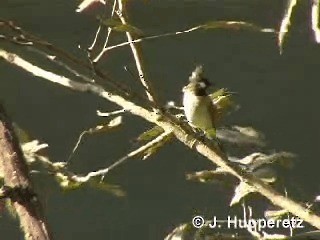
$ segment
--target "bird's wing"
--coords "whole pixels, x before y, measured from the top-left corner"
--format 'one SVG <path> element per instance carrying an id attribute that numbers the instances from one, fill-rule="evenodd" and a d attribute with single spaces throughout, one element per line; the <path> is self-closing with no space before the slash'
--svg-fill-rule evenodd
<path id="1" fill-rule="evenodd" d="M 212 125 L 215 129 L 216 123 L 216 122 L 218 115 L 218 111 L 216 107 L 213 103 L 210 97 L 208 97 L 209 104 L 207 104 L 208 111 L 212 117 Z"/>

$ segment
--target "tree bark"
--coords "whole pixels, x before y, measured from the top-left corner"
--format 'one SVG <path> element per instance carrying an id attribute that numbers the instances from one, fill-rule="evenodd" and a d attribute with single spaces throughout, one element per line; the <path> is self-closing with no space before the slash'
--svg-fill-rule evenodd
<path id="1" fill-rule="evenodd" d="M 2 189 L 2 197 L 4 197 L 11 201 L 12 205 L 15 210 L 20 221 L 20 225 L 26 240 L 48 240 L 52 239 L 49 233 L 47 225 L 43 216 L 40 201 L 35 193 L 29 176 L 28 167 L 26 162 L 17 137 L 15 134 L 12 124 L 4 108 L 0 102 L 0 178 L 3 178 L 4 186 Z"/>

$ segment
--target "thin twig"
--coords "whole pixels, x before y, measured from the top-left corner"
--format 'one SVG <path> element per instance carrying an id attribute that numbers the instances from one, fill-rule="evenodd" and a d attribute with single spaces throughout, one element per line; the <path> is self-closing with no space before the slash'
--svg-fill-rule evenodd
<path id="1" fill-rule="evenodd" d="M 156 95 L 148 78 L 146 71 L 145 66 L 143 63 L 142 53 L 139 48 L 139 46 L 135 43 L 133 43 L 133 37 L 131 33 L 126 31 L 126 35 L 135 61 L 140 80 L 142 84 L 146 90 L 146 92 L 148 99 L 156 105 L 157 105 Z M 125 1 L 121 0 L 118 0 L 118 9 L 116 12 L 122 24 L 127 25 L 127 20 L 125 14 Z"/>
<path id="2" fill-rule="evenodd" d="M 31 47 L 39 48 L 54 54 L 48 54 L 53 55 L 64 60 L 65 61 L 70 62 L 74 64 L 83 69 L 83 68 L 92 71 L 92 64 L 84 61 L 79 58 L 72 55 L 62 49 L 57 47 L 49 42 L 42 40 L 30 33 L 17 26 L 11 21 L 0 20 L 0 28 L 2 24 L 3 25 L 8 27 L 16 33 L 20 37 L 16 37 L 10 38 L 7 37 L 3 40 L 6 40 L 16 44 L 23 45 L 21 46 L 27 45 Z M 111 76 L 107 73 L 95 67 L 94 71 L 97 77 L 103 80 L 107 84 L 112 87 L 116 90 L 129 96 L 133 95 L 131 91 L 124 86 L 118 82 L 113 80 Z M 141 98 L 137 95 L 134 96 Z"/>
<path id="3" fill-rule="evenodd" d="M 53 62 L 62 67 L 69 72 L 75 76 L 81 78 L 84 82 L 88 82 L 93 83 L 95 79 L 87 77 L 86 75 L 82 74 L 78 71 L 73 68 L 70 67 L 66 64 L 60 60 L 55 56 L 50 55 L 36 48 L 29 47 L 28 49 L 33 52 L 35 52 L 40 55 L 43 56 L 50 61 Z"/>
<path id="4" fill-rule="evenodd" d="M 202 26 L 198 26 L 185 30 L 181 31 L 173 32 L 157 35 L 156 35 L 145 37 L 140 38 L 132 40 L 131 42 L 129 41 L 118 44 L 111 46 L 108 47 L 104 49 L 103 53 L 104 53 L 113 49 L 129 45 L 131 43 L 138 43 L 143 41 L 156 39 L 165 37 L 174 36 L 182 34 L 191 32 L 202 28 Z"/>
<path id="5" fill-rule="evenodd" d="M 108 27 L 107 34 L 102 50 L 100 52 L 93 61 L 94 63 L 98 62 L 105 52 L 104 50 L 107 46 L 112 30 L 112 28 L 110 27 Z M 114 0 L 114 2 L 111 14 L 111 18 L 113 17 L 115 12 L 117 1 L 118 0 Z"/>
<path id="6" fill-rule="evenodd" d="M 108 167 L 97 171 L 88 173 L 86 176 L 80 177 L 77 179 L 81 182 L 85 182 L 89 181 L 90 178 L 94 177 L 103 176 L 108 173 L 108 172 L 121 164 L 127 160 L 141 154 L 147 150 L 158 144 L 160 142 L 165 138 L 171 134 L 173 134 L 170 132 L 165 132 L 160 135 L 146 144 L 133 151 L 132 151 L 123 157 L 118 160 Z"/>
<path id="7" fill-rule="evenodd" d="M 203 25 L 198 25 L 191 28 L 189 28 L 185 30 L 166 33 L 162 34 L 143 37 L 129 41 L 110 46 L 104 49 L 103 53 L 117 48 L 126 46 L 130 44 L 131 43 L 139 43 L 143 41 L 146 41 L 161 38 L 167 37 L 176 36 L 183 34 L 190 33 L 194 31 L 206 29 L 210 29 L 207 25 L 209 24 L 201 24 Z M 241 26 L 252 25 L 251 29 L 259 29 L 260 32 L 268 33 L 272 33 L 277 32 L 273 29 L 267 28 L 260 28 L 253 25 L 249 23 L 236 21 L 220 21 L 216 22 L 216 27 L 212 27 L 212 29 L 217 28 L 215 29 L 223 28 L 227 28 L 227 25 L 231 30 L 233 26 L 238 24 L 239 29 Z M 219 22 L 221 23 L 222 22 L 219 27 Z"/>

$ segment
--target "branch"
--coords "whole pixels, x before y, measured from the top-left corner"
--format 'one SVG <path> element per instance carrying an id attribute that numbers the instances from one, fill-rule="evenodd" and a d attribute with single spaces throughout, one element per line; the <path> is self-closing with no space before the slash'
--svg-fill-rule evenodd
<path id="1" fill-rule="evenodd" d="M 212 162 L 220 167 L 225 171 L 235 176 L 241 181 L 243 181 L 252 187 L 257 192 L 269 199 L 273 204 L 287 210 L 296 216 L 309 223 L 320 230 L 320 217 L 312 213 L 308 209 L 277 192 L 258 178 L 251 174 L 243 170 L 235 164 L 230 163 L 221 151 L 211 142 L 203 143 L 205 142 L 197 140 L 191 128 L 181 124 L 174 116 L 168 113 L 164 112 L 160 115 L 159 112 L 150 111 L 127 100 L 121 96 L 110 93 L 97 84 L 89 83 L 79 83 L 44 70 L 28 62 L 17 55 L 0 49 L 0 57 L 1 57 L 8 62 L 21 68 L 34 75 L 41 77 L 41 78 L 58 84 L 76 91 L 85 92 L 90 92 L 118 105 L 129 112 L 159 126 L 165 130 L 165 132 L 173 132 L 177 139 L 190 148 L 195 150 L 207 158 Z"/>
<path id="2" fill-rule="evenodd" d="M 112 28 L 110 27 L 108 27 L 107 34 L 104 44 L 102 48 L 102 49 L 97 56 L 93 61 L 94 62 L 98 62 L 105 52 L 104 49 L 106 49 L 108 43 L 112 30 Z M 99 33 L 101 28 L 102 23 L 101 22 L 99 28 L 96 33 L 94 41 L 90 47 L 88 48 L 90 52 L 90 50 L 92 50 L 95 44 Z M 114 1 L 111 13 L 111 18 L 113 17 L 115 12 L 117 1 L 118 0 L 114 0 Z"/>
<path id="3" fill-rule="evenodd" d="M 142 54 L 140 50 L 138 45 L 135 43 L 133 43 L 133 37 L 131 33 L 130 32 L 126 32 L 127 38 L 133 54 L 140 80 L 143 86 L 146 90 L 146 92 L 148 99 L 156 105 L 157 105 L 157 102 L 155 93 L 152 88 L 151 84 L 146 74 L 146 70 L 143 63 Z M 127 23 L 124 6 L 126 1 L 122 0 L 118 0 L 118 8 L 117 13 L 122 23 L 122 24 L 126 25 Z"/>
<path id="4" fill-rule="evenodd" d="M 116 167 L 128 159 L 136 156 L 142 154 L 149 149 L 155 146 L 173 133 L 169 132 L 165 132 L 160 135 L 151 141 L 144 145 L 133 151 L 132 151 L 123 157 L 118 160 L 110 166 L 104 169 L 99 170 L 94 172 L 91 172 L 86 175 L 81 177 L 77 176 L 77 181 L 82 182 L 86 182 L 90 180 L 90 178 L 99 176 L 103 176 Z"/>
<path id="5" fill-rule="evenodd" d="M 11 201 L 13 206 L 19 217 L 21 226 L 26 240 L 48 240 L 52 238 L 49 233 L 47 224 L 43 216 L 41 204 L 37 196 L 34 192 L 32 184 L 28 174 L 28 168 L 18 141 L 13 129 L 11 122 L 2 105 L 0 103 L 0 175 L 4 180 L 5 187 L 2 188 L 2 197 L 7 197 Z"/>
<path id="6" fill-rule="evenodd" d="M 130 42 L 129 41 L 121 43 L 107 47 L 103 50 L 103 54 L 104 53 L 113 49 L 121 47 L 126 46 L 132 43 L 137 43 L 148 40 L 151 40 L 164 37 L 174 36 L 186 33 L 192 32 L 196 30 L 202 29 L 202 25 L 198 25 L 200 26 L 192 27 L 192 28 L 181 31 L 166 33 L 158 35 L 149 36 L 136 39 L 135 39 Z"/>
<path id="7" fill-rule="evenodd" d="M 314 31 L 315 41 L 318 43 L 320 43 L 320 37 L 319 20 L 319 15 L 320 1 L 318 0 L 313 0 L 312 3 L 311 12 L 311 16 L 312 30 Z"/>
<path id="8" fill-rule="evenodd" d="M 188 29 L 174 32 L 170 32 L 157 35 L 153 35 L 139 38 L 131 41 L 124 42 L 114 45 L 107 47 L 103 50 L 102 54 L 113 49 L 126 46 L 132 43 L 139 43 L 143 41 L 151 40 L 161 38 L 181 35 L 182 34 L 190 33 L 194 31 L 200 30 L 217 29 L 226 29 L 235 30 L 244 29 L 266 33 L 273 33 L 277 32 L 273 29 L 269 28 L 263 28 L 247 22 L 237 21 L 212 21 L 214 22 L 209 22 L 189 28 Z"/>
<path id="9" fill-rule="evenodd" d="M 288 6 L 286 9 L 285 15 L 284 16 L 281 22 L 281 24 L 278 36 L 278 43 L 280 54 L 282 54 L 283 50 L 283 45 L 284 39 L 286 35 L 291 24 L 290 20 L 291 20 L 293 10 L 296 5 L 298 0 L 289 0 Z"/>

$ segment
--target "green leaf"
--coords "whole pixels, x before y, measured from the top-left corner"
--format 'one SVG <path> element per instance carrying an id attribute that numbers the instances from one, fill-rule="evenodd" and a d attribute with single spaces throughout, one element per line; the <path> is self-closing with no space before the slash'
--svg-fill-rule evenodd
<path id="1" fill-rule="evenodd" d="M 68 161 L 71 159 L 78 148 L 81 142 L 83 137 L 88 134 L 104 133 L 117 129 L 122 123 L 122 116 L 117 116 L 119 117 L 116 117 L 107 123 L 102 124 L 88 129 L 88 130 L 83 131 L 80 135 L 69 157 L 68 156 Z"/>
<path id="2" fill-rule="evenodd" d="M 165 131 L 160 127 L 158 126 L 154 126 L 154 127 L 144 132 L 138 136 L 136 140 L 139 141 L 149 141 L 157 137 Z"/>
<path id="3" fill-rule="evenodd" d="M 234 186 L 237 181 L 238 180 L 229 173 L 218 167 L 214 170 L 208 170 L 200 171 L 192 173 L 188 173 L 186 176 L 187 181 L 188 180 L 195 181 L 203 183 L 208 183 L 221 184 L 225 187 L 229 187 L 230 188 Z"/>
<path id="4" fill-rule="evenodd" d="M 99 16 L 97 16 L 97 19 L 101 21 L 101 23 L 108 27 L 114 27 L 119 25 L 123 25 L 122 24 L 120 20 L 112 19 L 114 18 L 104 19 L 103 17 Z"/>
<path id="5" fill-rule="evenodd" d="M 31 141 L 31 137 L 29 133 L 28 133 L 17 124 L 15 123 L 13 123 L 13 127 L 16 134 L 18 138 L 20 143 L 24 143 L 29 142 Z"/>
<path id="6" fill-rule="evenodd" d="M 151 156 L 152 155 L 156 153 L 168 142 L 173 139 L 173 135 L 171 134 L 168 135 L 161 139 L 161 141 L 157 142 L 157 143 L 150 147 L 141 154 L 143 155 L 142 159 L 145 160 Z"/>
<path id="7" fill-rule="evenodd" d="M 230 205 L 231 206 L 233 206 L 241 201 L 241 199 L 242 199 L 247 196 L 247 195 L 256 191 L 253 187 L 250 186 L 246 183 L 242 181 L 241 181 L 236 188 L 232 199 Z"/>
<path id="8" fill-rule="evenodd" d="M 123 24 L 121 21 L 113 19 L 103 19 L 103 18 L 99 16 L 97 17 L 101 22 L 101 23 L 108 27 L 109 27 L 116 31 L 123 32 L 128 32 L 134 34 L 138 36 L 142 36 L 143 35 L 143 31 L 136 27 L 132 25 L 128 24 Z"/>
<path id="9" fill-rule="evenodd" d="M 86 186 L 91 187 L 108 192 L 112 193 L 116 196 L 121 197 L 125 196 L 126 194 L 118 185 L 110 184 L 102 181 L 96 177 L 92 178 L 89 178 L 85 181 L 83 181 L 83 178 L 79 178 L 77 175 L 67 174 L 69 173 L 56 172 L 55 177 L 60 186 L 63 190 L 73 190 Z"/>
<path id="10" fill-rule="evenodd" d="M 90 187 L 93 187 L 99 190 L 100 190 L 112 193 L 113 194 L 118 197 L 122 197 L 126 196 L 126 195 L 125 191 L 122 190 L 120 186 L 104 182 L 99 179 L 99 180 L 96 178 L 91 178 L 88 183 Z"/>
<path id="11" fill-rule="evenodd" d="M 138 36 L 142 36 L 144 35 L 142 31 L 143 30 L 141 30 L 136 27 L 132 25 L 127 24 L 124 24 L 116 26 L 113 28 L 113 30 L 121 32 L 128 32 L 134 34 Z"/>
<path id="12" fill-rule="evenodd" d="M 283 209 L 279 209 L 277 210 L 266 210 L 265 213 L 265 217 L 269 219 L 275 219 L 273 220 L 284 218 L 282 217 L 286 217 L 289 212 L 287 210 Z"/>
<path id="13" fill-rule="evenodd" d="M 84 183 L 77 181 L 73 180 L 72 177 L 71 177 L 60 172 L 57 172 L 55 175 L 55 177 L 60 186 L 63 190 L 73 190 L 78 188 Z"/>
<path id="14" fill-rule="evenodd" d="M 91 134 L 96 133 L 106 132 L 110 130 L 112 130 L 118 127 L 122 124 L 122 118 L 123 117 L 119 116 L 117 117 L 116 117 L 109 122 L 101 125 L 97 125 L 96 127 L 91 128 L 87 130 L 86 131 L 86 132 Z"/>
<path id="15" fill-rule="evenodd" d="M 232 99 L 232 97 L 233 93 L 229 91 L 225 88 L 221 88 L 209 95 L 211 98 L 218 111 L 217 114 L 217 118 L 216 120 L 218 121 L 230 110 L 236 107 L 236 105 Z"/>
<path id="16" fill-rule="evenodd" d="M 248 30 L 262 32 L 274 32 L 274 29 L 268 29 L 260 27 L 254 24 L 242 21 L 210 21 L 200 26 L 205 30 L 216 29 L 221 29 L 240 30 Z"/>

